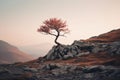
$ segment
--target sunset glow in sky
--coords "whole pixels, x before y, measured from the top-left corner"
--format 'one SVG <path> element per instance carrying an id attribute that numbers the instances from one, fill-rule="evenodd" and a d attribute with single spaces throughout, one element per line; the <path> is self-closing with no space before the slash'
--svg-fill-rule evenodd
<path id="1" fill-rule="evenodd" d="M 36 44 L 43 43 L 53 43 L 54 39 L 54 36 L 44 35 L 37 32 L 37 30 L 44 20 L 55 17 L 57 18 L 61 18 L 62 20 L 67 22 L 68 28 L 69 28 L 71 32 L 65 36 L 68 36 L 66 37 L 60 37 L 58 41 L 65 44 L 70 44 L 75 40 L 85 39 L 90 37 L 93 36 L 99 35 L 99 34 L 107 32 L 111 30 L 120 28 L 120 0 L 0 0 L 0 40 L 3 40 L 15 45 L 19 46 Z"/>

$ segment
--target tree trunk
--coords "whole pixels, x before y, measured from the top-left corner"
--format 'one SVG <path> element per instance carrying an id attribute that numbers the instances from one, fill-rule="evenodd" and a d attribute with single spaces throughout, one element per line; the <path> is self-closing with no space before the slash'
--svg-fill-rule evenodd
<path id="1" fill-rule="evenodd" d="M 57 45 L 61 45 L 59 44 L 61 43 L 57 42 L 59 35 L 60 37 L 60 32 L 58 30 L 57 33 L 56 37 L 54 41 Z"/>

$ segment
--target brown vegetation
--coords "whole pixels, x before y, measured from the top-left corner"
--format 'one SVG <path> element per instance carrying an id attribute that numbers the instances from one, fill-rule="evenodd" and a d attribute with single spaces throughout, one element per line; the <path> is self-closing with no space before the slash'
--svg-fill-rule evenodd
<path id="1" fill-rule="evenodd" d="M 104 52 L 100 52 L 102 53 L 96 53 L 98 54 L 93 53 L 86 55 L 81 56 L 77 58 L 74 58 L 66 60 L 57 60 L 51 61 L 53 60 L 49 61 L 46 61 L 46 63 L 52 63 L 50 62 L 56 63 L 67 64 L 71 64 L 75 65 L 84 66 L 99 65 L 110 65 L 119 66 L 120 64 L 119 59 L 120 61 L 120 56 L 111 56 L 108 54 Z"/>
<path id="2" fill-rule="evenodd" d="M 120 39 L 120 29 L 116 29 L 118 30 L 113 30 L 107 33 L 102 34 L 98 36 L 90 38 L 86 40 L 83 41 L 88 42 L 108 42 L 119 41 Z"/>

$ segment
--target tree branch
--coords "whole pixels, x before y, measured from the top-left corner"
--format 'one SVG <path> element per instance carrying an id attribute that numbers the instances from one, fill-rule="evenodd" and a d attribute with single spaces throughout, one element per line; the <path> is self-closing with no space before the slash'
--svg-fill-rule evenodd
<path id="1" fill-rule="evenodd" d="M 59 44 L 61 43 L 57 42 L 59 35 L 60 37 L 60 32 L 57 30 L 56 29 L 57 33 L 55 40 L 54 40 L 57 45 L 61 45 Z"/>
<path id="2" fill-rule="evenodd" d="M 51 33 L 47 33 L 56 37 L 57 35 Z"/>

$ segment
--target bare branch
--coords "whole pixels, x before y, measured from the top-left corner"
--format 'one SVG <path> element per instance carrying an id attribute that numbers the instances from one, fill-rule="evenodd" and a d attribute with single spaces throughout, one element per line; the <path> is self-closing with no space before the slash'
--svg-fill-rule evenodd
<path id="1" fill-rule="evenodd" d="M 56 35 L 51 33 L 47 33 L 54 36 L 58 36 Z"/>

